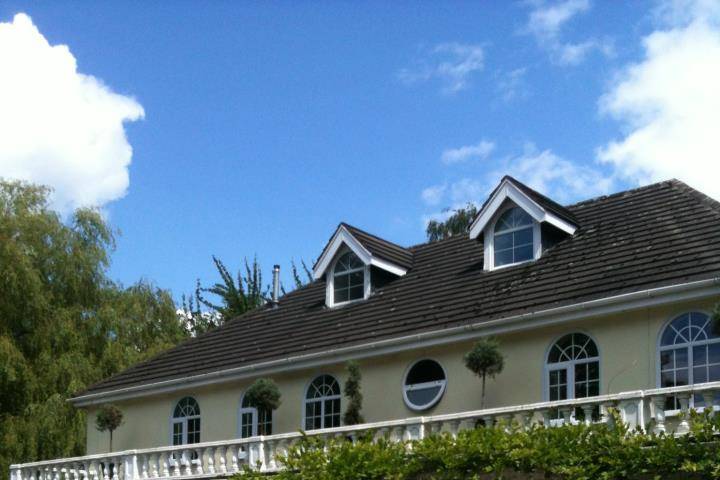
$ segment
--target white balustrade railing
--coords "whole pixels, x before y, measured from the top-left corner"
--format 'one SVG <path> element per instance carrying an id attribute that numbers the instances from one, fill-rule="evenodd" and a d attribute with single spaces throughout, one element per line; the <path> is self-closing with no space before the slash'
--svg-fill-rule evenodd
<path id="1" fill-rule="evenodd" d="M 419 440 L 429 435 L 445 432 L 455 437 L 460 430 L 481 425 L 508 425 L 514 421 L 522 428 L 528 428 L 535 423 L 551 427 L 565 423 L 596 423 L 611 422 L 610 408 L 616 409 L 622 421 L 632 428 L 683 435 L 690 431 L 688 414 L 692 398 L 701 398 L 704 405 L 720 406 L 716 398 L 720 393 L 720 381 L 689 386 L 632 391 L 586 398 L 529 404 L 440 415 L 411 418 L 310 431 L 305 434 L 328 439 L 335 438 L 355 439 L 363 435 L 371 435 L 375 438 L 387 437 L 396 441 Z M 10 468 L 10 480 L 129 480 L 226 477 L 239 473 L 244 465 L 270 473 L 280 468 L 275 458 L 303 436 L 300 432 L 266 436 L 117 452 L 13 465 Z M 666 412 L 667 399 L 674 399 L 681 408 Z"/>

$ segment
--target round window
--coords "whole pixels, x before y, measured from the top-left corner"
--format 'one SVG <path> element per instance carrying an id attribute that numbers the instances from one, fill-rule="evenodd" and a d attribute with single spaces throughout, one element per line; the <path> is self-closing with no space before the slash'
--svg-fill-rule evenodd
<path id="1" fill-rule="evenodd" d="M 425 359 L 416 362 L 409 368 L 404 379 L 403 390 L 403 394 L 405 402 L 409 408 L 419 411 L 428 409 L 437 404 L 444 393 L 447 381 L 445 372 L 443 368 L 438 362 L 429 359 Z"/>

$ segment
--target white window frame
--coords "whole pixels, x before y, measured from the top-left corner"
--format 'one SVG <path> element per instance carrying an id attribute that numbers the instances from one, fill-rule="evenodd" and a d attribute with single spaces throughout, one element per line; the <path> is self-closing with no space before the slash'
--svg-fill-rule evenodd
<path id="1" fill-rule="evenodd" d="M 408 408 L 414 411 L 425 411 L 437 405 L 442 398 L 447 388 L 448 377 L 447 372 L 441 362 L 438 361 L 432 358 L 421 358 L 411 363 L 406 369 L 402 379 L 402 393 L 405 404 Z M 406 385 L 407 378 L 410 372 L 416 365 L 423 361 L 431 361 L 437 364 L 443 370 L 444 380 L 420 383 L 421 384 Z M 439 391 L 431 401 L 423 405 L 417 405 L 411 402 L 407 396 L 408 391 L 417 390 L 439 385 L 441 387 Z"/>
<path id="2" fill-rule="evenodd" d="M 602 364 L 601 360 L 602 356 L 599 344 L 595 338 L 587 332 L 575 330 L 574 331 L 563 333 L 552 340 L 547 348 L 544 359 L 543 387 L 544 391 L 543 397 L 545 401 L 550 401 L 550 388 L 549 377 L 551 371 L 561 370 L 565 369 L 567 372 L 566 386 L 567 390 L 567 399 L 575 399 L 575 366 L 594 362 L 598 362 L 598 394 L 601 394 L 602 378 Z M 553 348 L 559 340 L 570 334 L 581 334 L 587 336 L 594 344 L 598 352 L 597 356 L 583 359 L 552 363 L 549 363 L 549 356 Z"/>
<path id="3" fill-rule="evenodd" d="M 174 414 L 179 402 L 186 398 L 192 398 L 200 410 L 199 403 L 195 397 L 190 395 L 186 395 L 174 402 L 170 415 L 170 445 L 174 445 L 174 426 L 179 423 L 182 427 L 182 443 L 179 445 L 188 445 L 188 421 L 194 419 L 200 420 L 200 441 L 202 438 L 202 425 L 201 414 L 181 417 L 175 417 Z"/>
<path id="4" fill-rule="evenodd" d="M 303 392 L 303 396 L 301 422 L 301 430 L 308 431 L 312 430 L 306 428 L 306 418 L 307 404 L 312 403 L 320 402 L 321 408 L 321 412 L 320 416 L 322 423 L 320 429 L 333 428 L 325 426 L 325 420 L 326 414 L 325 409 L 326 405 L 326 401 L 340 400 L 339 419 L 339 424 L 341 427 L 343 423 L 342 416 L 342 385 L 336 376 L 328 373 L 322 373 L 314 376 L 307 384 Z M 328 376 L 334 379 L 338 386 L 339 392 L 338 394 L 322 396 L 309 399 L 308 396 L 308 392 L 315 381 L 324 376 Z"/>
<path id="5" fill-rule="evenodd" d="M 342 302 L 334 302 L 334 285 L 335 269 L 340 258 L 345 254 L 349 252 L 358 255 L 349 248 L 345 248 L 338 251 L 329 268 L 326 275 L 326 305 L 332 308 L 347 305 L 365 300 L 371 295 L 371 270 L 370 265 L 363 262 L 361 257 L 357 256 L 360 261 L 364 263 L 364 267 L 363 276 L 364 276 L 363 293 L 363 297 L 359 299 L 354 299 Z"/>
<path id="6" fill-rule="evenodd" d="M 249 438 L 258 436 L 259 414 L 259 410 L 254 407 L 242 407 L 245 395 L 244 392 L 240 399 L 238 406 L 237 429 L 237 438 Z M 243 417 L 242 416 L 247 413 L 251 414 L 251 426 L 250 424 L 251 433 L 250 437 L 242 437 Z M 271 430 L 274 430 L 275 415 L 270 411 L 271 418 L 270 421 Z"/>
<path id="7" fill-rule="evenodd" d="M 683 315 L 695 313 L 703 314 L 712 320 L 712 313 L 702 309 L 691 309 L 679 311 L 673 314 L 664 323 L 659 331 L 656 342 L 656 386 L 662 389 L 662 374 L 661 355 L 663 351 L 682 348 L 686 348 L 688 352 L 688 384 L 693 386 L 694 382 L 690 380 L 694 377 L 693 370 L 693 346 L 699 346 L 720 343 L 720 339 L 705 340 L 680 344 L 662 346 L 662 338 L 667 328 L 676 320 Z M 696 408 L 696 410 L 703 411 L 705 407 L 695 407 L 694 395 L 691 395 L 688 403 L 689 408 Z M 665 411 L 666 416 L 672 416 L 681 414 L 679 409 Z M 715 405 L 713 410 L 720 410 L 720 405 Z"/>
<path id="8" fill-rule="evenodd" d="M 492 271 L 519 265 L 537 260 L 541 257 L 542 252 L 541 225 L 522 207 L 512 202 L 508 201 L 502 208 L 498 209 L 495 216 L 485 229 L 484 236 L 484 269 Z M 499 266 L 495 266 L 495 259 L 494 242 L 496 225 L 500 217 L 506 212 L 513 208 L 519 208 L 529 214 L 532 219 L 533 239 L 533 258 L 519 262 L 511 263 Z M 508 230 L 500 233 L 510 232 L 515 230 Z M 526 227 L 516 229 L 519 230 Z"/>

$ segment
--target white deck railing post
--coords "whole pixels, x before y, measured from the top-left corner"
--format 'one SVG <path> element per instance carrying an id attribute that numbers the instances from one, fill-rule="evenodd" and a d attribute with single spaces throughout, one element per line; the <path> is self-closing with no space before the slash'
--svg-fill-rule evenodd
<path id="1" fill-rule="evenodd" d="M 133 452 L 122 457 L 123 469 L 123 480 L 139 480 L 138 469 L 138 459 L 136 454 Z M 119 462 L 115 461 L 114 464 L 114 477 L 117 476 L 117 471 L 119 466 Z"/>

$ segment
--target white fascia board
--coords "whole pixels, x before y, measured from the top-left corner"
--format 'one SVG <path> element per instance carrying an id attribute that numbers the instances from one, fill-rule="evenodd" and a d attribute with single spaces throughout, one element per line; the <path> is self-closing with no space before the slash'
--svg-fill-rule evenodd
<path id="1" fill-rule="evenodd" d="M 483 208 L 476 219 L 470 227 L 469 234 L 471 239 L 476 239 L 485 229 L 492 220 L 497 211 L 501 208 L 506 199 L 509 199 L 529 214 L 537 222 L 547 222 L 572 235 L 575 231 L 576 227 L 543 208 L 508 180 L 504 180 L 502 184 Z"/>
<path id="2" fill-rule="evenodd" d="M 332 262 L 336 254 L 341 247 L 345 245 L 356 254 L 365 265 L 371 264 L 372 256 L 347 230 L 344 226 L 340 226 L 334 235 L 321 257 L 317 263 L 313 272 L 313 279 L 316 280 L 320 279 Z"/>
<path id="3" fill-rule="evenodd" d="M 372 265 L 399 276 L 404 276 L 408 270 L 391 262 L 375 257 L 342 225 L 331 239 L 329 246 L 325 250 L 313 271 L 313 280 L 319 280 L 330 266 L 337 252 L 344 245 L 354 252 L 365 265 Z"/>
<path id="4" fill-rule="evenodd" d="M 381 356 L 411 350 L 472 340 L 489 335 L 497 335 L 618 313 L 681 302 L 714 297 L 720 294 L 720 276 L 709 279 L 644 290 L 565 306 L 531 312 L 498 319 L 399 337 L 363 344 L 337 348 L 315 353 L 304 354 L 218 371 L 76 397 L 68 400 L 77 407 L 84 407 L 103 403 L 185 390 L 192 388 L 267 375 L 319 367 L 348 361 Z"/>

